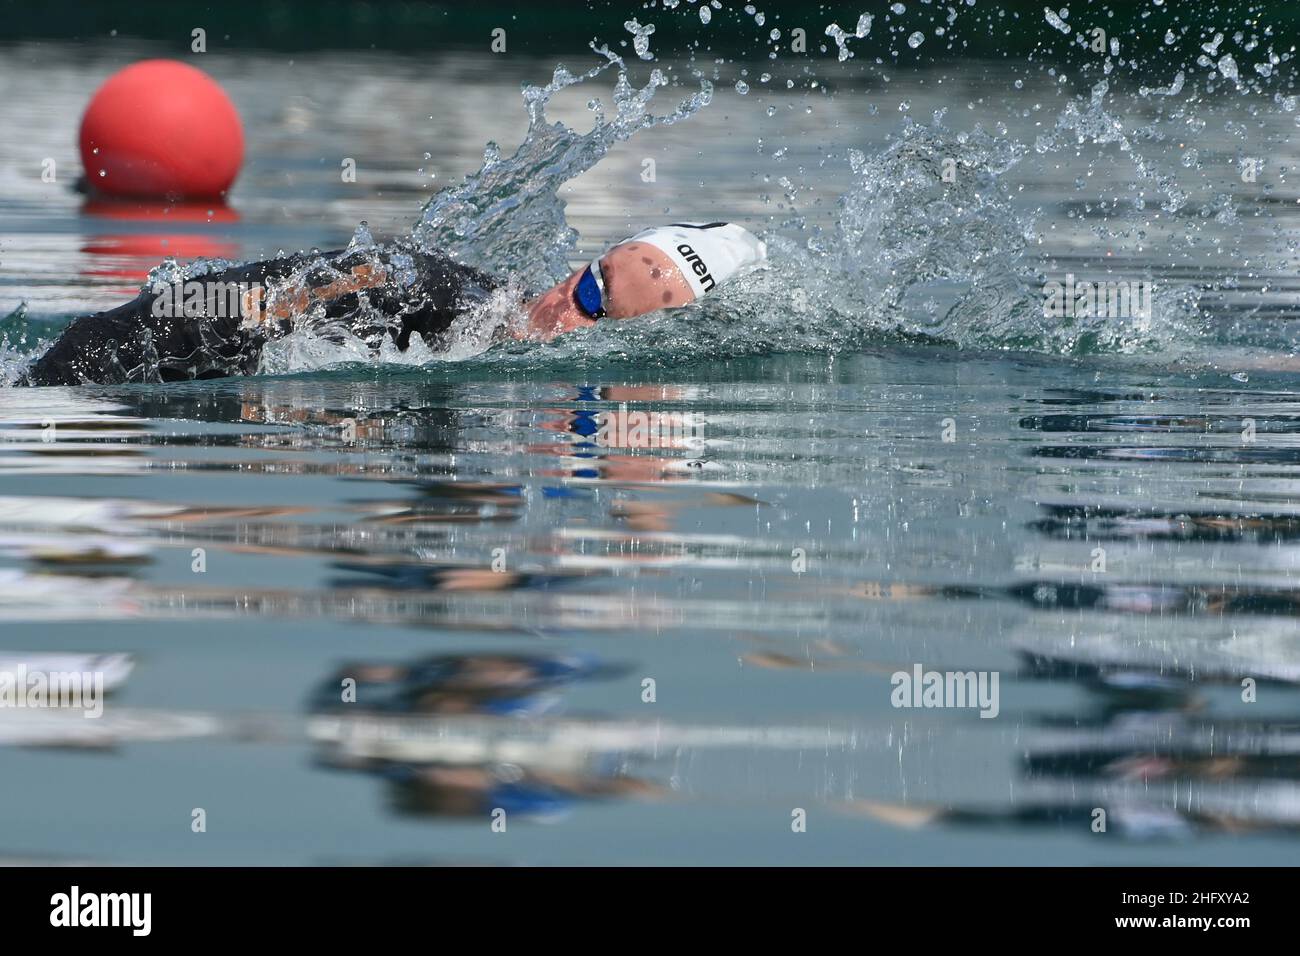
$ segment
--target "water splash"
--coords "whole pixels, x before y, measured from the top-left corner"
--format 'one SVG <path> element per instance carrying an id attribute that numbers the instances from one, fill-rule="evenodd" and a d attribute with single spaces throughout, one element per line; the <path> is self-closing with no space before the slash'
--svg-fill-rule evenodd
<path id="1" fill-rule="evenodd" d="M 624 23 L 624 27 L 633 35 L 633 42 L 634 50 L 641 60 L 653 60 L 654 56 L 650 51 L 650 37 L 654 34 L 656 27 L 652 24 L 641 25 L 637 19 L 633 18 Z"/>
<path id="2" fill-rule="evenodd" d="M 1025 253 L 1039 232 L 1034 213 L 1016 209 L 1006 173 L 1027 162 L 1086 149 L 1127 157 L 1140 184 L 1149 184 L 1164 215 L 1182 215 L 1192 197 L 1176 172 L 1143 154 L 1143 144 L 1167 137 L 1142 109 L 1115 107 L 1111 74 L 1124 66 L 1112 37 L 1104 74 L 1085 95 L 1071 97 L 1031 146 L 1014 141 L 1003 129 L 948 130 L 941 112 L 927 125 L 904 119 L 902 131 L 880 152 L 847 151 L 854 184 L 839 200 L 835 230 L 822 233 L 795 220 L 768 235 L 771 268 L 671 316 L 651 316 L 634 323 L 608 323 L 544 346 L 511 344 L 489 348 L 496 331 L 517 318 L 520 303 L 501 295 L 456 323 L 457 348 L 440 358 L 524 364 L 629 359 L 648 364 L 667 353 L 675 361 L 784 351 L 841 351 L 900 337 L 939 340 L 963 347 L 1046 351 L 1053 354 L 1146 353 L 1179 360 L 1203 347 L 1207 329 L 1199 313 L 1200 290 L 1191 284 L 1165 283 L 1157 288 L 1154 315 L 1051 317 L 1043 310 L 1044 262 Z M 623 61 L 606 49 L 594 47 L 607 61 L 578 76 L 559 66 L 549 85 L 523 90 L 530 123 L 524 141 L 508 160 L 490 144 L 481 170 L 431 200 L 413 233 L 414 241 L 496 274 L 513 276 L 515 290 L 537 289 L 566 275 L 578 238 L 565 219 L 558 188 L 599 161 L 612 146 L 648 126 L 686 119 L 712 96 L 708 85 L 668 116 L 654 117 L 648 103 L 664 80 L 657 70 L 640 90 L 630 84 Z M 546 119 L 545 106 L 557 92 L 616 66 L 619 72 L 615 94 L 616 116 L 607 122 L 596 103 L 596 127 L 584 134 Z M 835 41 L 841 62 L 851 58 L 848 41 L 870 35 L 873 17 L 864 13 L 851 33 L 832 23 L 824 32 Z M 1182 96 L 1187 72 L 1178 69 L 1166 87 L 1141 87 L 1138 98 Z M 1220 194 L 1208 207 L 1218 223 L 1235 216 L 1230 197 Z M 1074 32 L 1061 15 L 1049 10 L 1046 24 L 1068 35 Z M 1094 230 L 1116 240 L 1126 235 L 1105 223 Z M 648 28 L 629 20 L 634 39 L 648 36 Z M 913 50 L 915 31 L 898 33 Z M 1140 211 L 1146 202 L 1139 193 L 1132 207 Z M 1141 236 L 1141 222 L 1126 233 Z M 1196 89 L 1179 110 L 1196 101 Z"/>
<path id="3" fill-rule="evenodd" d="M 861 14 L 854 30 L 850 32 L 843 29 L 837 23 L 833 23 L 826 27 L 825 34 L 833 39 L 838 49 L 838 61 L 843 62 L 853 57 L 854 53 L 848 48 L 847 40 L 851 38 L 863 39 L 870 34 L 874 16 L 870 14 Z"/>
<path id="4" fill-rule="evenodd" d="M 1192 264 L 1179 250 L 1194 244 L 1204 223 L 1233 224 L 1239 215 L 1232 194 L 1219 185 L 1211 191 L 1202 151 L 1189 147 L 1170 163 L 1168 141 L 1205 128 L 1205 100 L 1217 85 L 1220 97 L 1272 97 L 1281 110 L 1297 109 L 1276 53 L 1254 51 L 1256 40 L 1219 33 L 1200 46 L 1199 70 L 1173 59 L 1159 67 L 1167 86 L 1140 85 L 1126 106 L 1116 96 L 1134 62 L 1120 59 L 1117 37 L 1091 51 L 1104 55 L 1082 68 L 1103 73 L 1082 96 L 1068 96 L 1064 75 L 1044 67 L 1066 99 L 1055 115 L 1044 113 L 1031 143 L 1019 143 L 1003 128 L 951 131 L 941 112 L 928 124 L 906 118 L 885 149 L 834 156 L 852 172 L 852 185 L 840 197 L 833 229 L 810 228 L 796 215 L 767 232 L 771 267 L 671 316 L 651 316 L 634 323 L 608 323 L 544 346 L 500 342 L 502 328 L 518 322 L 523 299 L 566 275 L 579 238 L 567 221 L 559 189 L 644 128 L 685 121 L 712 100 L 709 81 L 667 113 L 654 114 L 651 103 L 669 80 L 656 68 L 642 87 L 633 84 L 623 60 L 606 47 L 591 45 L 602 61 L 582 74 L 557 66 L 549 84 L 522 88 L 528 131 L 511 156 L 488 143 L 481 169 L 430 199 L 406 241 L 381 248 L 362 222 L 349 246 L 350 252 L 400 265 L 405 250 L 435 250 L 509 280 L 504 287 L 470 308 L 453 328 L 451 348 L 435 355 L 423 341 L 406 352 L 357 337 L 312 312 L 263 352 L 264 372 L 302 371 L 340 363 L 424 364 L 445 361 L 536 363 L 628 359 L 643 363 L 787 351 L 837 352 L 896 338 L 922 337 L 963 347 L 1034 350 L 1056 354 L 1147 353 L 1177 359 L 1204 349 L 1207 330 L 1200 304 L 1206 284 L 1163 282 L 1157 289 L 1155 318 L 1047 317 L 1041 304 L 1047 258 L 1033 247 L 1056 222 L 1016 206 L 1009 172 L 1041 173 L 1052 163 L 1090 153 L 1089 177 L 1103 156 L 1130 166 L 1138 186 L 1122 198 L 1125 211 L 1090 217 L 1086 228 L 1109 244 L 1144 248 L 1148 228 L 1174 226 L 1183 242 L 1170 243 L 1165 265 Z M 594 126 L 584 133 L 546 117 L 554 96 L 615 69 L 612 116 L 593 98 Z M 149 288 L 218 271 L 231 263 L 207 259 L 184 265 L 168 259 L 149 275 Z M 848 43 L 871 34 L 873 16 L 864 13 L 851 33 L 833 23 L 825 29 L 843 62 L 853 58 Z M 1045 37 L 1069 36 L 1071 48 L 1087 49 L 1090 39 L 1048 7 L 1040 24 Z M 1277 256 L 1251 263 L 1279 276 L 1293 271 L 1294 237 L 1279 236 Z M 895 22 L 886 41 L 916 51 L 925 35 Z M 626 22 L 636 54 L 647 59 L 653 25 Z M 334 270 L 333 264 L 314 256 L 297 275 Z M 1244 169 L 1269 144 L 1253 144 L 1235 160 Z M 1216 252 L 1232 253 L 1232 240 L 1215 236 Z M 881 70 L 862 62 L 862 72 L 889 82 Z M 1219 280 L 1225 289 L 1242 277 L 1233 272 Z M 794 205 L 797 188 L 787 184 L 787 199 Z M 1144 212 L 1151 196 L 1160 214 Z M 761 13 L 745 8 L 761 27 Z M 1251 116 L 1259 98 L 1241 111 Z M 1151 142 L 1165 151 L 1149 156 Z M 947 28 L 958 18 L 950 7 Z M 1171 31 L 1165 47 L 1179 43 Z"/>
<path id="5" fill-rule="evenodd" d="M 26 343 L 31 337 L 28 330 L 28 310 L 24 304 L 20 304 L 12 312 L 0 319 L 0 387 L 7 387 L 17 381 L 35 354 L 39 354 L 46 344 L 43 339 L 37 339 L 35 348 L 23 348 L 13 343 Z"/>
<path id="6" fill-rule="evenodd" d="M 527 134 L 512 156 L 504 160 L 495 144 L 488 144 L 482 168 L 458 185 L 441 191 L 426 205 L 411 237 L 421 249 L 436 250 L 493 274 L 514 276 L 523 287 L 541 290 L 565 276 L 579 236 L 565 218 L 559 187 L 597 164 L 613 146 L 645 128 L 681 122 L 711 102 L 713 85 L 702 79 L 699 91 L 685 98 L 673 111 L 657 116 L 649 109 L 658 89 L 669 83 L 661 69 L 653 70 L 647 83 L 639 89 L 632 84 L 622 58 L 604 46 L 592 46 L 606 61 L 577 76 L 562 65 L 556 67 L 551 82 L 544 86 L 524 86 L 523 97 L 529 120 Z M 546 106 L 558 92 L 597 77 L 612 67 L 618 68 L 613 97 L 615 112 L 608 118 L 598 99 L 589 105 L 596 118 L 592 129 L 585 134 L 546 117 Z"/>

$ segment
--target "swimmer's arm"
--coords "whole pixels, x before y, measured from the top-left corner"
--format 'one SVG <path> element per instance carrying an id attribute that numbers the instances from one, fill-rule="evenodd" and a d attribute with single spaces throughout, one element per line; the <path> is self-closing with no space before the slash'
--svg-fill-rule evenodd
<path id="1" fill-rule="evenodd" d="M 291 321 L 304 314 L 316 303 L 328 302 L 345 295 L 380 286 L 388 279 L 387 270 L 364 263 L 352 268 L 349 275 L 319 287 L 309 287 L 300 282 L 292 286 L 277 290 L 273 302 L 266 301 L 263 287 L 258 285 L 249 290 L 241 303 L 246 327 L 270 323 L 275 320 Z"/>

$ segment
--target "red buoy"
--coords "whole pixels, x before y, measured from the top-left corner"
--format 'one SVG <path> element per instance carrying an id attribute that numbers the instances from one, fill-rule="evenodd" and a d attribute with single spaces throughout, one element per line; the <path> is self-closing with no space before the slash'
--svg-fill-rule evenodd
<path id="1" fill-rule="evenodd" d="M 88 188 L 104 195 L 175 199 L 220 197 L 230 188 L 244 159 L 242 123 L 231 101 L 219 85 L 202 71 L 178 61 L 149 59 L 126 67 L 109 78 L 96 92 L 84 114 L 80 130 L 79 145 Z"/>

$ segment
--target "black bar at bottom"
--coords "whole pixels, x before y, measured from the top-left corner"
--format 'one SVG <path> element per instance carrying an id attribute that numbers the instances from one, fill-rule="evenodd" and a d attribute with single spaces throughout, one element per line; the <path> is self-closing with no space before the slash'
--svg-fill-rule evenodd
<path id="1" fill-rule="evenodd" d="M 495 944 L 511 934 L 536 937 L 537 944 L 560 945 L 569 933 L 603 928 L 638 935 L 694 925 L 696 920 L 744 935 L 768 931 L 776 923 L 812 928 L 820 935 L 844 924 L 859 933 L 895 926 L 925 927 L 926 943 L 1015 933 L 1041 931 L 1066 939 L 1152 935 L 1179 938 L 1195 932 L 1225 942 L 1256 930 L 1282 930 L 1295 920 L 1290 871 L 1270 869 L 667 869 L 365 869 L 129 868 L 52 868 L 0 870 L 0 904 L 7 940 L 80 934 L 78 939 L 141 936 L 164 940 L 239 941 L 291 936 L 298 945 L 316 940 L 337 942 L 361 931 L 369 941 L 429 934 L 486 932 Z"/>

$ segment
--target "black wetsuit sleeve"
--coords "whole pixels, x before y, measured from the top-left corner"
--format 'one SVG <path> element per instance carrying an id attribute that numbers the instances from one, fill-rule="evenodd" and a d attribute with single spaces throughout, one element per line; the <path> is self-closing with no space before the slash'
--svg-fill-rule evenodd
<path id="1" fill-rule="evenodd" d="M 445 348 L 449 330 L 455 318 L 499 286 L 498 280 L 487 274 L 439 255 L 421 253 L 414 256 L 416 274 L 415 295 L 398 296 L 401 301 L 392 304 L 399 309 L 399 324 L 391 331 L 400 349 L 406 350 L 412 333 L 419 332 L 426 344 L 435 349 Z"/>
<path id="2" fill-rule="evenodd" d="M 73 319 L 50 348 L 28 368 L 23 381 L 31 385 L 113 384 L 131 381 L 170 381 L 247 374 L 255 370 L 264 338 L 242 327 L 239 309 L 213 308 L 205 295 L 202 314 L 186 316 L 184 297 L 174 285 L 164 301 L 162 295 L 146 291 L 130 302 L 111 310 Z M 206 289 L 225 287 L 243 288 L 288 274 L 301 260 L 294 257 L 251 264 L 192 279 Z"/>
<path id="3" fill-rule="evenodd" d="M 449 330 L 455 318 L 499 285 L 493 277 L 441 255 L 400 250 L 384 251 L 379 257 L 388 275 L 387 281 L 362 293 L 344 295 L 327 304 L 321 331 L 328 336 L 330 322 L 339 325 L 378 348 L 380 336 L 388 335 L 403 352 L 408 348 L 412 334 L 418 333 L 427 345 L 436 350 L 444 348 Z M 341 254 L 332 264 L 334 268 L 346 272 L 352 265 L 367 261 L 354 255 Z"/>
<path id="4" fill-rule="evenodd" d="M 164 308 L 159 308 L 160 295 L 148 291 L 116 309 L 74 319 L 50 348 L 28 368 L 20 385 L 66 385 L 189 380 L 255 373 L 268 336 L 283 330 L 275 326 L 246 328 L 240 309 L 217 308 L 206 295 L 198 313 L 186 316 L 178 288 Z M 324 305 L 325 326 L 342 327 L 377 346 L 380 336 L 389 335 L 404 350 L 416 331 L 431 347 L 440 347 L 452 322 L 467 303 L 497 285 L 489 276 L 438 255 L 397 250 L 378 252 L 335 252 L 316 257 L 296 256 L 258 262 L 191 279 L 206 289 L 243 289 L 255 285 L 268 286 L 300 270 L 308 287 L 324 285 L 346 275 L 351 267 L 379 259 L 386 279 L 374 288 L 333 298 Z M 238 301 L 226 296 L 215 303 Z"/>

